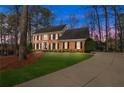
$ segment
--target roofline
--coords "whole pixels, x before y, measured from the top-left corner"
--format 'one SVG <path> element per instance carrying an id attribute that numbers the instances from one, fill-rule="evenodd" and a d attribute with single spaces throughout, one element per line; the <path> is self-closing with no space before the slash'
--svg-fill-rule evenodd
<path id="1" fill-rule="evenodd" d="M 44 34 L 54 33 L 59 32 L 57 33 L 61 32 L 65 32 L 63 31 L 55 31 L 53 32 L 46 32 L 36 33 L 32 33 L 32 35 L 35 35 Z"/>
<path id="2" fill-rule="evenodd" d="M 52 33 L 60 31 L 59 32 L 62 30 L 57 30 L 59 31 L 56 31 L 52 32 L 54 31 L 45 32 L 41 32 L 35 33 L 37 32 L 31 33 L 34 34 L 45 33 Z M 68 26 L 66 24 L 62 25 L 64 26 L 63 29 Z M 57 26 L 52 26 L 55 27 Z M 43 29 L 45 29 L 44 27 Z M 58 24 L 58 26 L 59 26 L 59 25 Z"/>
<path id="3" fill-rule="evenodd" d="M 86 40 L 86 38 L 83 38 L 79 39 L 59 39 L 59 41 L 79 41 Z"/>

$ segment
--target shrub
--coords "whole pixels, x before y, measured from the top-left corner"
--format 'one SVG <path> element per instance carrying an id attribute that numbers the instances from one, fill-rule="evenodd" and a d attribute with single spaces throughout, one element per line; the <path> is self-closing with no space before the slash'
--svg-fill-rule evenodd
<path id="1" fill-rule="evenodd" d="M 30 43 L 29 45 L 28 43 L 27 49 L 27 53 L 31 53 L 32 51 L 32 43 Z"/>
<path id="2" fill-rule="evenodd" d="M 85 41 L 85 52 L 89 52 L 88 53 L 92 51 L 95 51 L 96 49 L 96 43 L 93 39 L 89 38 Z"/>

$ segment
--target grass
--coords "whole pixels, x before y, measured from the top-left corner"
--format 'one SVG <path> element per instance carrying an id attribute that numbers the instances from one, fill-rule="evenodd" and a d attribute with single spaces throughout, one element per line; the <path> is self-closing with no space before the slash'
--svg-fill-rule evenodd
<path id="1" fill-rule="evenodd" d="M 2 71 L 0 71 L 0 86 L 13 86 L 32 79 L 37 77 L 45 75 L 49 73 L 55 72 L 56 71 L 67 67 L 80 62 L 87 59 L 91 57 L 92 56 L 88 54 L 76 53 L 47 53 L 46 55 L 36 62 L 32 64 L 24 66 L 25 67 L 14 69 Z"/>

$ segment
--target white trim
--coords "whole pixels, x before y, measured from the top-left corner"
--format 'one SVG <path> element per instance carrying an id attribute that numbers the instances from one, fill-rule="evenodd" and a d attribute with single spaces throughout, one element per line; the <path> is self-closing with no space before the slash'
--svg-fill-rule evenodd
<path id="1" fill-rule="evenodd" d="M 40 49 L 40 43 L 38 43 L 39 47 L 39 51 Z"/>
<path id="2" fill-rule="evenodd" d="M 37 48 L 37 43 L 35 43 L 35 51 Z"/>
<path id="3" fill-rule="evenodd" d="M 50 43 L 50 48 L 52 51 L 53 47 L 53 43 Z"/>
<path id="4" fill-rule="evenodd" d="M 57 51 L 58 47 L 58 43 L 55 43 L 55 48 Z"/>
<path id="5" fill-rule="evenodd" d="M 49 35 L 51 36 L 50 39 L 53 40 L 53 34 Z"/>

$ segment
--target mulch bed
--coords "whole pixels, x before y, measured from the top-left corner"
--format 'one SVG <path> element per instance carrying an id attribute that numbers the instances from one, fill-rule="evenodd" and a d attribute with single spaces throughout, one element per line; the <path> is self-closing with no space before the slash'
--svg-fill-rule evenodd
<path id="1" fill-rule="evenodd" d="M 34 53 L 30 54 L 27 56 L 27 59 L 20 62 L 18 61 L 18 57 L 13 55 L 14 56 L 0 56 L 0 70 L 10 69 L 22 67 L 24 66 L 35 62 L 45 54 L 46 53 L 35 53 L 33 54 Z"/>

